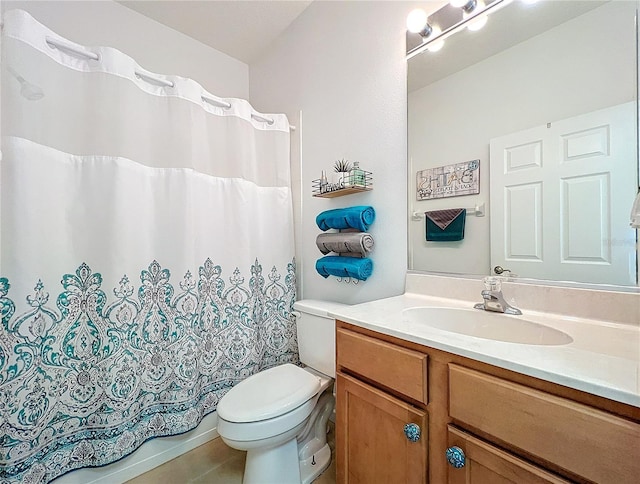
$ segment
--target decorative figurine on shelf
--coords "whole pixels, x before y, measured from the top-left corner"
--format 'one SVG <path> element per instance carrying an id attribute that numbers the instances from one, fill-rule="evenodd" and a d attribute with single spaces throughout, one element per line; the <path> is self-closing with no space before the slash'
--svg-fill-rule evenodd
<path id="1" fill-rule="evenodd" d="M 326 193 L 328 190 L 328 183 L 326 175 L 325 170 L 322 170 L 319 185 L 319 189 L 321 194 Z"/>
<path id="2" fill-rule="evenodd" d="M 351 185 L 349 176 L 351 169 L 351 165 L 349 161 L 342 159 L 334 162 L 334 171 L 337 175 L 337 179 L 335 183 L 337 184 L 339 188 L 347 187 Z"/>
<path id="3" fill-rule="evenodd" d="M 359 162 L 355 161 L 353 167 L 350 172 L 349 177 L 351 186 L 358 187 L 366 187 L 366 177 L 365 173 L 359 166 Z"/>

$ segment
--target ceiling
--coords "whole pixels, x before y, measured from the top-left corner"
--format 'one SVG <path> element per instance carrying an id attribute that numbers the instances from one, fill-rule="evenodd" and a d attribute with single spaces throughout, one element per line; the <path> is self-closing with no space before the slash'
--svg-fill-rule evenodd
<path id="1" fill-rule="evenodd" d="M 311 0 L 172 0 L 165 1 L 154 0 L 119 0 L 119 3 L 235 58 L 247 64 L 259 59 L 277 37 L 311 4 Z"/>

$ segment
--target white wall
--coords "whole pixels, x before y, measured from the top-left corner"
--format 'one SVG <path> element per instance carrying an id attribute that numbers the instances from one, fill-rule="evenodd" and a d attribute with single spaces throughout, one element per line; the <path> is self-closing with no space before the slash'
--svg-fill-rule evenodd
<path id="1" fill-rule="evenodd" d="M 409 8 L 405 2 L 318 2 L 313 3 L 276 42 L 268 54 L 250 66 L 251 100 L 256 109 L 266 112 L 284 111 L 294 123 L 298 121 L 298 111 L 302 110 L 302 173 L 299 172 L 299 153 L 292 152 L 292 174 L 294 181 L 298 282 L 302 289 L 300 297 L 355 303 L 403 293 L 406 268 L 407 227 L 406 206 L 406 95 L 405 22 Z M 378 216 L 369 231 L 375 239 L 375 249 L 371 256 L 375 268 L 370 279 L 357 285 L 340 283 L 333 277 L 325 279 L 315 272 L 315 261 L 322 256 L 314 242 L 320 232 L 315 223 L 316 215 L 325 210 L 354 205 L 372 205 Z M 359 162 L 363 169 L 373 172 L 374 191 L 330 199 L 311 197 L 311 181 L 320 177 L 321 170 L 331 170 L 334 161 L 342 158 Z"/>
<path id="2" fill-rule="evenodd" d="M 635 53 L 634 2 L 611 2 L 570 21 L 410 94 L 409 99 L 409 157 L 412 161 L 410 198 L 412 206 L 419 211 L 472 206 L 479 202 L 486 202 L 489 215 L 489 142 L 491 138 L 610 106 L 634 100 L 636 92 Z M 474 274 L 488 274 L 490 270 L 490 252 L 489 217 L 467 217 L 464 241 L 448 243 L 425 242 L 424 221 L 410 223 L 410 243 L 412 247 L 413 269 Z M 416 202 L 415 197 L 415 173 L 420 170 L 475 159 L 481 159 L 480 195 Z"/>
<path id="3" fill-rule="evenodd" d="M 2 0 L 2 12 L 18 7 L 28 12 L 37 20 L 59 34 L 77 43 L 88 46 L 97 45 L 115 47 L 136 60 L 144 69 L 161 74 L 178 75 L 194 79 L 214 95 L 222 97 L 235 97 L 249 99 L 249 69 L 248 65 L 181 33 L 110 0 L 95 1 L 42 1 Z"/>

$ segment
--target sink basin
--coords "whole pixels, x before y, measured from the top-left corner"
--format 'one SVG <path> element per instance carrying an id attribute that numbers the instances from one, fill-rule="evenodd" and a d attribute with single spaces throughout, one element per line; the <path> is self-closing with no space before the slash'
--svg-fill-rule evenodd
<path id="1" fill-rule="evenodd" d="M 440 330 L 484 339 L 515 343 L 534 345 L 563 345 L 573 342 L 572 337 L 565 333 L 556 329 L 524 319 L 520 316 L 511 316 L 500 313 L 473 309 L 468 309 L 433 307 L 416 307 L 403 310 L 403 322 L 412 324 L 428 326 Z"/>

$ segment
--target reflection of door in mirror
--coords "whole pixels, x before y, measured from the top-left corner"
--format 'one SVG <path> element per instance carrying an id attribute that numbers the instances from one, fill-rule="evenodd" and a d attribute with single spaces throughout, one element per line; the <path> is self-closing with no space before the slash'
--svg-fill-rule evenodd
<path id="1" fill-rule="evenodd" d="M 625 161 L 635 158 L 635 146 L 628 141 L 634 138 L 635 124 L 631 122 L 635 113 L 635 103 L 628 103 L 491 139 L 490 144 L 491 264 L 507 266 L 515 273 L 530 277 L 624 285 L 635 285 L 636 270 L 635 231 L 629 227 L 627 210 L 632 204 L 637 190 L 635 166 Z"/>
<path id="2" fill-rule="evenodd" d="M 531 5 L 516 1 L 492 14 L 486 27 L 478 32 L 460 31 L 448 38 L 445 47 L 437 53 L 425 52 L 409 60 L 408 130 L 409 162 L 409 213 L 488 204 L 488 217 L 467 217 L 464 241 L 444 243 L 426 242 L 424 220 L 409 222 L 409 263 L 412 270 L 487 275 L 494 265 L 501 265 L 526 278 L 626 285 L 636 285 L 636 232 L 628 227 L 631 202 L 626 197 L 638 188 L 636 74 L 636 1 L 576 1 L 549 0 Z M 554 172 L 556 176 L 551 182 L 558 197 L 547 199 L 550 189 L 540 191 L 539 236 L 548 241 L 538 247 L 543 257 L 553 253 L 560 263 L 555 269 L 540 263 L 516 269 L 514 251 L 509 258 L 504 253 L 504 235 L 492 234 L 489 226 L 505 213 L 496 200 L 496 190 L 504 191 L 489 155 L 490 140 L 550 124 L 554 130 L 569 120 L 625 104 L 634 107 L 620 120 L 622 143 L 629 155 L 614 158 L 616 165 L 624 165 L 622 176 L 612 175 L 606 161 L 595 156 L 577 157 Z M 480 194 L 422 201 L 416 199 L 416 172 L 473 159 L 480 159 Z M 570 149 L 588 151 L 595 148 L 588 143 L 615 142 L 620 137 L 611 130 L 609 142 L 597 136 L 556 138 L 557 143 L 569 143 Z M 623 194 L 619 207 L 602 207 L 609 197 Z M 534 192 L 510 191 L 512 196 L 522 196 L 523 204 Z M 627 251 L 617 258 L 606 253 L 617 246 Z M 517 233 L 523 243 L 532 233 L 530 229 Z M 581 130 L 566 126 L 565 135 Z M 606 125 L 596 120 L 588 129 Z M 589 222 L 592 226 L 585 228 L 580 221 Z"/>

